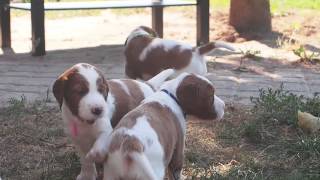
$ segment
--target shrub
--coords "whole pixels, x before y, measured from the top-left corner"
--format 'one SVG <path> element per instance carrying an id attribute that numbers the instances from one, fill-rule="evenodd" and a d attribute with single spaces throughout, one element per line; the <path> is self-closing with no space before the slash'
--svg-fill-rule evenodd
<path id="1" fill-rule="evenodd" d="M 300 110 L 304 110 L 304 102 L 303 104 L 304 96 L 299 96 L 289 92 L 290 91 L 285 91 L 282 84 L 279 89 L 274 90 L 271 88 L 266 89 L 268 90 L 262 89 L 259 90 L 259 97 L 255 98 L 251 97 L 250 100 L 254 105 L 253 112 L 259 120 L 270 122 L 270 120 L 275 122 L 279 122 L 281 124 L 291 124 L 296 125 L 297 121 L 297 112 L 300 108 Z"/>

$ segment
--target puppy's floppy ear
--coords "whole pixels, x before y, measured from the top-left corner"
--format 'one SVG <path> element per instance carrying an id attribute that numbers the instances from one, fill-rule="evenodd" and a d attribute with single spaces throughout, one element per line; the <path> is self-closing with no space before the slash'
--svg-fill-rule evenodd
<path id="1" fill-rule="evenodd" d="M 60 108 L 61 109 L 63 101 L 64 95 L 64 89 L 66 82 L 71 74 L 75 73 L 76 70 L 73 68 L 71 68 L 67 70 L 62 74 L 61 74 L 55 82 L 53 86 L 53 93 L 55 97 L 59 104 Z"/>
<path id="2" fill-rule="evenodd" d="M 194 83 L 192 80 L 193 79 L 192 76 L 187 76 L 181 83 L 178 88 L 176 92 L 178 100 L 184 111 L 188 113 L 192 113 L 193 110 L 195 105 L 194 103 L 196 102 L 199 96 L 199 89 Z"/>
<path id="3" fill-rule="evenodd" d="M 206 119 L 215 118 L 216 114 L 213 110 L 214 98 L 214 89 L 212 85 L 202 79 L 201 79 L 194 75 L 190 75 L 185 77 L 178 87 L 176 92 L 178 100 L 183 110 L 188 114 L 192 114 L 197 116 L 203 119 Z"/>
<path id="4" fill-rule="evenodd" d="M 60 110 L 63 102 L 64 93 L 64 89 L 65 79 L 61 77 L 62 78 L 57 79 L 54 84 L 53 87 L 53 93 L 55 97 L 59 104 Z"/>

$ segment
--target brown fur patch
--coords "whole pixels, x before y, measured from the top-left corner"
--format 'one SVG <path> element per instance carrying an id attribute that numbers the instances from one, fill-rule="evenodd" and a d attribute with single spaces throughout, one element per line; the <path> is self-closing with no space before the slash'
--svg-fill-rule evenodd
<path id="1" fill-rule="evenodd" d="M 142 52 L 155 38 L 143 36 L 131 40 L 126 47 L 125 52 L 126 59 L 126 63 L 125 72 L 128 77 L 135 79 L 139 78 L 142 79 L 147 80 L 150 78 L 143 78 L 146 77 L 152 77 L 156 75 L 165 69 L 171 68 L 179 70 L 184 68 L 190 63 L 192 55 L 192 49 L 185 49 L 181 51 L 181 46 L 177 44 L 176 46 L 172 48 L 167 51 L 162 46 L 154 48 L 146 54 L 146 58 L 142 61 L 138 58 Z M 150 76 L 142 76 L 146 74 Z"/>
<path id="2" fill-rule="evenodd" d="M 201 55 L 203 55 L 210 52 L 211 51 L 216 48 L 215 43 L 211 42 L 212 43 L 208 43 L 199 47 L 198 48 L 200 56 Z"/>
<path id="3" fill-rule="evenodd" d="M 187 75 L 183 80 L 178 87 L 176 91 L 177 97 L 180 104 L 183 110 L 188 114 L 196 115 L 197 116 L 203 119 L 213 119 L 217 117 L 217 113 L 215 112 L 214 105 L 214 93 L 215 91 L 213 86 L 204 80 L 201 79 L 194 75 Z"/>
<path id="4" fill-rule="evenodd" d="M 78 112 L 79 102 L 83 96 L 87 94 L 89 90 L 88 87 L 89 87 L 89 83 L 87 81 L 83 76 L 79 74 L 77 69 L 75 68 L 71 68 L 67 70 L 56 80 L 53 87 L 53 91 L 54 95 L 59 103 L 60 107 L 61 108 L 63 101 L 64 98 L 65 100 L 67 105 L 71 111 L 73 115 L 78 116 Z"/>
<path id="5" fill-rule="evenodd" d="M 97 83 L 98 92 L 102 94 L 103 94 L 104 98 L 105 96 L 106 98 L 109 91 L 109 88 L 106 80 L 103 75 L 103 73 L 99 70 L 95 68 L 98 74 L 99 74 L 99 78 L 97 80 L 96 85 Z"/>
<path id="6" fill-rule="evenodd" d="M 120 84 L 115 81 L 110 80 L 108 82 L 110 90 L 110 92 L 114 95 L 115 101 L 115 111 L 112 116 L 111 121 L 112 127 L 115 127 L 123 116 L 129 112 L 129 111 L 138 106 L 143 99 L 144 99 L 144 95 L 140 88 L 136 83 L 131 80 L 120 80 L 128 87 L 130 94 L 130 95 L 127 94 Z"/>
<path id="7" fill-rule="evenodd" d="M 69 76 L 70 75 L 78 72 L 76 68 L 73 67 L 68 69 L 63 73 L 61 74 L 55 82 L 53 86 L 53 93 L 59 104 L 60 108 L 61 108 L 63 102 L 64 92 L 64 85 L 67 80 L 68 80 Z"/>

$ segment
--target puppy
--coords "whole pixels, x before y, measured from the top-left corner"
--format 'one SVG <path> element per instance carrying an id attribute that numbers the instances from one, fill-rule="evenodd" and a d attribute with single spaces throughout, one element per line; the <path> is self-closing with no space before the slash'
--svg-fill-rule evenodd
<path id="1" fill-rule="evenodd" d="M 186 128 L 186 123 L 185 114 L 191 114 L 203 119 L 212 120 L 219 120 L 223 118 L 225 104 L 220 98 L 216 96 L 213 84 L 208 80 L 201 76 L 187 73 L 183 73 L 176 78 L 166 82 L 161 86 L 161 90 L 146 99 L 136 108 L 123 117 L 112 133 L 100 136 L 88 154 L 87 159 L 98 161 L 104 159 L 104 180 L 116 180 L 120 179 L 133 180 L 163 180 L 167 169 L 169 179 L 180 179 L 180 177 L 183 165 Z"/>
<path id="2" fill-rule="evenodd" d="M 165 70 L 149 81 L 145 83 L 132 80 L 121 79 L 119 80 L 106 80 L 101 72 L 95 67 L 91 65 L 83 63 L 75 65 L 63 73 L 55 82 L 53 86 L 53 93 L 59 104 L 62 111 L 62 118 L 65 124 L 66 132 L 71 138 L 73 142 L 79 150 L 81 162 L 81 171 L 76 180 L 95 180 L 97 175 L 95 165 L 91 161 L 87 161 L 84 157 L 89 151 L 99 135 L 102 133 L 109 134 L 123 116 L 132 109 L 139 105 L 142 100 L 154 93 L 154 89 L 158 88 L 168 77 L 175 72 L 171 69 Z"/>
<path id="3" fill-rule="evenodd" d="M 125 72 L 128 77 L 134 79 L 140 79 L 147 80 L 163 70 L 170 68 L 177 70 L 177 73 L 186 72 L 202 75 L 206 75 L 207 71 L 206 61 L 204 56 L 216 48 L 225 48 L 234 51 L 236 50 L 234 48 L 223 42 L 212 42 L 199 47 L 193 47 L 188 44 L 178 42 L 170 40 L 160 39 L 155 31 L 150 28 L 144 26 L 140 26 L 131 32 L 126 41 L 124 55 L 125 53 L 126 61 Z"/>

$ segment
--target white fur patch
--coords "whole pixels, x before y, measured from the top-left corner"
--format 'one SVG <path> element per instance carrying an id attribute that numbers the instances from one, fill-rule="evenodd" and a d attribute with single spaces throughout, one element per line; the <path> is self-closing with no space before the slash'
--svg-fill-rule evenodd
<path id="1" fill-rule="evenodd" d="M 148 82 L 151 86 L 157 90 L 158 89 L 159 89 L 162 84 L 170 77 L 175 73 L 175 70 L 173 69 L 168 69 L 164 70 L 152 78 L 148 80 Z"/>
<path id="2" fill-rule="evenodd" d="M 224 101 L 217 96 L 215 94 L 214 99 L 214 104 L 213 108 L 214 107 L 217 114 L 217 120 L 221 120 L 223 118 L 224 114 L 225 105 Z"/>
<path id="3" fill-rule="evenodd" d="M 138 36 L 149 36 L 149 33 L 144 30 L 140 28 L 138 28 L 136 29 L 130 33 L 130 34 L 127 39 L 127 44 L 125 45 L 129 44 L 130 41 L 134 38 Z"/>
<path id="4" fill-rule="evenodd" d="M 192 52 L 192 55 L 190 63 L 184 68 L 178 71 L 177 75 L 183 72 L 193 73 L 196 74 L 201 75 L 205 75 L 207 72 L 207 68 L 206 61 L 207 63 L 206 59 L 197 52 Z"/>
<path id="5" fill-rule="evenodd" d="M 99 77 L 99 75 L 93 66 L 88 67 L 84 67 L 80 64 L 78 67 L 79 74 L 81 74 L 87 81 L 89 85 L 89 89 L 88 93 L 84 96 L 82 98 L 79 103 L 79 116 L 84 120 L 94 120 L 98 117 L 91 112 L 92 108 L 98 107 L 103 108 L 103 112 L 104 111 L 105 103 L 105 99 L 103 95 L 98 90 L 96 82 Z"/>
<path id="6" fill-rule="evenodd" d="M 164 152 L 163 148 L 160 143 L 159 140 L 158 136 L 156 132 L 151 126 L 148 121 L 146 116 L 142 116 L 142 117 L 137 118 L 136 124 L 130 129 L 126 130 L 126 134 L 137 137 L 142 144 L 143 144 L 145 148 L 144 153 L 149 161 L 151 165 L 154 172 L 159 179 L 163 179 L 164 177 L 165 171 L 164 160 L 163 162 L 164 156 Z"/>
<path id="7" fill-rule="evenodd" d="M 146 84 L 142 82 L 136 81 L 134 81 L 139 87 L 145 98 L 146 97 L 147 97 L 153 94 L 154 92 L 152 88 Z"/>
<path id="8" fill-rule="evenodd" d="M 158 180 L 163 179 L 165 175 L 164 156 L 164 151 L 159 141 L 158 135 L 149 123 L 146 116 L 142 116 L 137 118 L 136 124 L 130 129 L 125 128 L 121 128 L 117 129 L 115 133 L 121 133 L 136 137 L 143 144 L 144 148 L 144 152 L 142 154 L 133 152 L 129 154 L 134 158 L 134 163 L 131 164 L 130 171 L 126 171 L 126 165 L 123 159 L 124 157 L 120 149 L 108 155 L 108 159 L 104 165 L 104 178 L 118 178 L 121 176 L 128 175 L 134 177 L 140 177 L 137 179 L 148 180 Z"/>
<path id="9" fill-rule="evenodd" d="M 163 106 L 167 107 L 170 109 L 171 109 L 178 119 L 181 126 L 185 134 L 186 129 L 186 125 L 184 115 L 182 110 L 180 106 L 176 103 L 174 99 L 165 93 L 161 91 L 158 91 L 151 96 L 145 99 L 142 103 L 143 104 L 151 102 L 157 102 Z M 177 99 L 176 90 L 178 86 L 185 77 L 186 76 L 190 74 L 188 73 L 182 73 L 181 75 L 174 79 L 164 82 L 160 89 L 165 89 L 175 96 Z"/>

